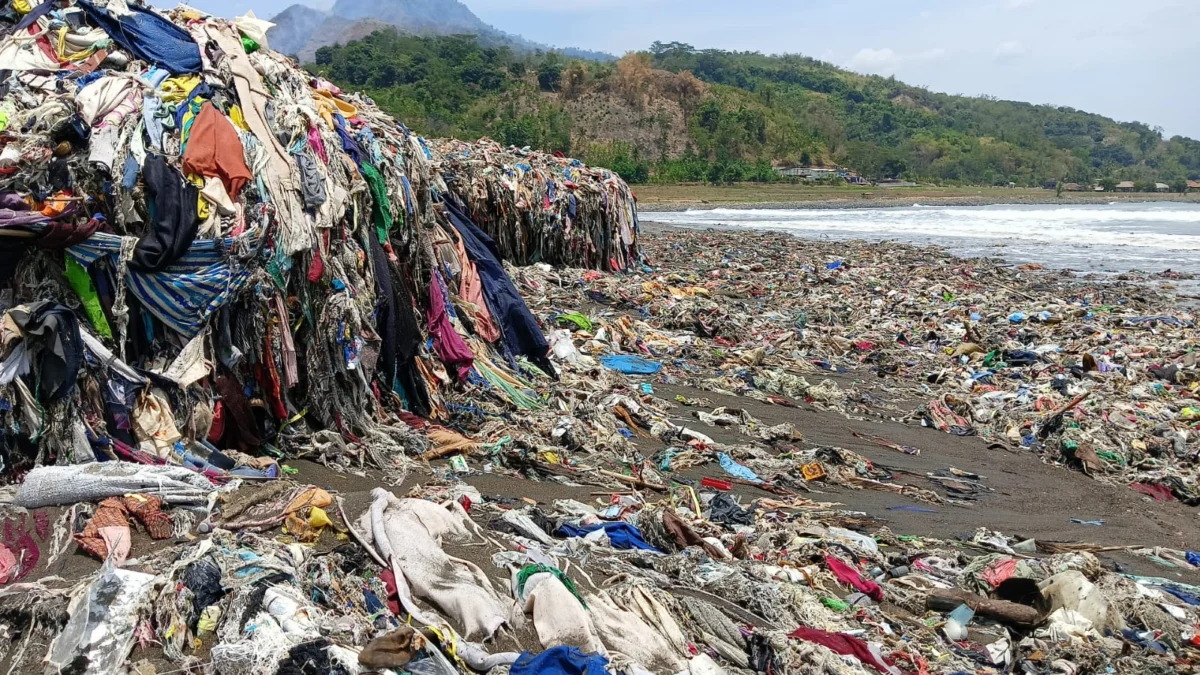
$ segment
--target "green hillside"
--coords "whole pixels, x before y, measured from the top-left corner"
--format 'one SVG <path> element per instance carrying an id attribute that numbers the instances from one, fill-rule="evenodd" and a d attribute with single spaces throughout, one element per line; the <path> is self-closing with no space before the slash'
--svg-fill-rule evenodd
<path id="1" fill-rule="evenodd" d="M 887 78 L 859 75 L 810 58 L 693 49 L 690 45 L 654 43 L 650 51 L 630 54 L 614 63 L 573 61 L 556 54 L 518 55 L 505 48 L 481 46 L 468 36 L 418 37 L 382 31 L 356 42 L 319 49 L 312 69 L 344 87 L 364 90 L 382 106 L 424 135 L 489 136 L 507 143 L 557 150 L 614 167 L 632 182 L 702 180 L 777 180 L 771 165 L 842 165 L 873 178 L 900 177 L 947 183 L 1037 185 L 1056 180 L 1085 183 L 1128 180 L 1173 182 L 1200 178 L 1200 142 L 1182 137 L 1163 139 L 1161 131 L 1139 122 L 1124 123 L 1072 109 L 936 93 Z"/>

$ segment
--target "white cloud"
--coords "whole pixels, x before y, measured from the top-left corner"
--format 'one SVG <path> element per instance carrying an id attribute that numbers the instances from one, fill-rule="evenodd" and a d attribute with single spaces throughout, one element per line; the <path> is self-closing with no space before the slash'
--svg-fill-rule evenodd
<path id="1" fill-rule="evenodd" d="M 893 69 L 901 62 L 901 57 L 891 48 L 876 49 L 870 48 L 863 48 L 848 61 L 847 65 L 853 69 L 871 72 L 877 72 Z"/>
<path id="2" fill-rule="evenodd" d="M 1025 8 L 1034 4 L 1035 0 L 1004 0 L 1002 4 L 1006 8 L 1012 10 Z"/>
<path id="3" fill-rule="evenodd" d="M 900 53 L 891 48 L 864 48 L 860 50 L 845 63 L 846 67 L 860 72 L 882 74 L 891 74 L 902 64 L 939 60 L 944 58 L 947 54 L 947 50 L 939 47 L 911 53 Z"/>
<path id="4" fill-rule="evenodd" d="M 1025 55 L 1027 51 L 1023 43 L 1019 40 L 1008 40 L 1000 43 L 996 48 L 994 54 L 998 61 L 1006 61 L 1013 60 Z"/>

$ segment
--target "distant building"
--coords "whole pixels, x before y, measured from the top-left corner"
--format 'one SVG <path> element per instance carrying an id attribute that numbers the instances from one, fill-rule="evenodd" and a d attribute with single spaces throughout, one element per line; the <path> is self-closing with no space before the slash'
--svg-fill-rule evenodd
<path id="1" fill-rule="evenodd" d="M 1078 183 L 1072 183 L 1066 183 L 1063 187 L 1064 190 L 1070 192 L 1080 192 L 1086 190 L 1087 188 Z"/>
<path id="2" fill-rule="evenodd" d="M 1116 190 L 1123 192 L 1131 192 L 1135 189 L 1135 185 L 1133 181 L 1122 181 L 1116 185 Z"/>
<path id="3" fill-rule="evenodd" d="M 1187 180 L 1187 186 L 1189 191 L 1200 191 L 1200 181 Z"/>
<path id="4" fill-rule="evenodd" d="M 1105 191 L 1105 187 L 1101 185 L 1097 185 L 1092 188 L 1094 192 L 1101 192 Z"/>
<path id="5" fill-rule="evenodd" d="M 1157 182 L 1155 184 L 1155 190 L 1158 192 L 1170 192 L 1170 187 L 1167 183 Z"/>
<path id="6" fill-rule="evenodd" d="M 777 172 L 785 176 L 797 177 L 809 180 L 814 180 L 824 178 L 830 178 L 838 176 L 840 172 L 835 168 L 801 167 L 788 167 L 786 168 L 776 168 Z"/>

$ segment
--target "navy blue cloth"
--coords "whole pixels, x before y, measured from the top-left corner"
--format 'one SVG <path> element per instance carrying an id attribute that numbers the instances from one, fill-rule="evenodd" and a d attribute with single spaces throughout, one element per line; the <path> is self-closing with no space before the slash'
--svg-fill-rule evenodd
<path id="1" fill-rule="evenodd" d="M 1194 566 L 1200 566 L 1200 552 L 1194 551 L 1187 551 L 1186 556 L 1188 562 Z"/>
<path id="2" fill-rule="evenodd" d="M 1173 595 L 1188 604 L 1194 606 L 1200 605 L 1200 598 L 1184 589 L 1172 584 L 1163 584 L 1158 587 Z"/>
<path id="3" fill-rule="evenodd" d="M 345 119 L 339 114 L 335 113 L 334 117 L 335 121 L 335 130 L 341 139 L 343 151 L 353 159 L 360 168 L 366 158 L 366 154 L 356 140 L 349 135 L 345 128 Z"/>
<path id="4" fill-rule="evenodd" d="M 575 647 L 557 646 L 536 655 L 530 652 L 523 652 L 510 668 L 510 675 L 606 675 L 607 658 L 597 653 L 587 654 Z"/>
<path id="5" fill-rule="evenodd" d="M 525 355 L 539 368 L 552 377 L 557 378 L 557 374 L 547 358 L 549 346 L 544 334 L 502 266 L 494 241 L 472 223 L 469 217 L 455 204 L 447 202 L 446 206 L 450 221 L 462 239 L 469 258 L 475 263 L 482 283 L 485 298 L 492 317 L 500 324 L 505 344 L 513 354 Z"/>
<path id="6" fill-rule="evenodd" d="M 612 546 L 617 549 L 640 549 L 661 552 L 644 540 L 639 530 L 631 524 L 624 522 L 610 522 L 605 523 L 581 526 L 565 523 L 559 527 L 558 533 L 572 537 L 583 537 L 599 529 L 604 529 L 611 542 Z"/>
<path id="7" fill-rule="evenodd" d="M 165 68 L 175 75 L 201 72 L 202 68 L 200 49 L 187 31 L 153 12 L 135 5 L 129 5 L 130 15 L 117 17 L 85 0 L 78 0 L 77 4 L 87 15 L 88 19 L 107 32 L 114 42 L 140 59 Z"/>

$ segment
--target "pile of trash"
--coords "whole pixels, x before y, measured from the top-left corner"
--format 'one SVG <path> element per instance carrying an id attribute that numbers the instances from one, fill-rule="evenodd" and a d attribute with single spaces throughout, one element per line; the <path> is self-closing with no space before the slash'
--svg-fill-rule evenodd
<path id="1" fill-rule="evenodd" d="M 518 265 L 542 263 L 585 267 L 613 272 L 627 270 L 636 262 L 637 205 L 627 184 L 609 170 L 588 167 L 578 160 L 532 150 L 504 147 L 486 138 L 472 143 L 451 139 L 430 141 L 438 161 L 436 167 L 448 186 L 466 204 L 475 223 L 494 239 L 504 259 Z"/>
<path id="2" fill-rule="evenodd" d="M 36 465 L 107 459 L 190 466 L 220 477 L 275 478 L 279 468 L 261 455 L 312 452 L 348 463 L 393 467 L 409 451 L 425 451 L 425 438 L 388 428 L 400 412 L 445 419 L 447 391 L 479 386 L 504 404 L 531 398 L 528 377 L 555 377 L 544 335 L 507 275 L 502 260 L 540 258 L 616 271 L 636 259 L 636 215 L 627 185 L 608 170 L 476 144 L 478 161 L 456 144 L 451 158 L 364 99 L 308 74 L 266 46 L 266 23 L 249 14 L 230 23 L 184 6 L 167 13 L 117 0 L 104 5 L 86 1 L 24 8 L 0 45 L 5 76 L 0 104 L 0 322 L 0 473 L 12 480 Z"/>
<path id="3" fill-rule="evenodd" d="M 790 235 L 719 231 L 663 231 L 643 247 L 647 262 L 633 275 L 603 275 L 585 270 L 522 269 L 519 275 L 526 293 L 546 295 L 539 310 L 549 319 L 582 306 L 592 308 L 589 331 L 567 323 L 587 352 L 637 354 L 662 368 L 656 379 L 777 404 L 804 402 L 859 417 L 896 419 L 1035 452 L 1047 462 L 1071 466 L 1107 483 L 1131 487 L 1156 499 L 1200 505 L 1200 443 L 1195 431 L 1200 417 L 1200 334 L 1193 314 L 1177 302 L 1171 282 L 1152 284 L 1141 274 L 1078 276 L 1068 271 L 1049 272 L 1036 265 L 1013 266 L 996 259 L 959 259 L 934 248 L 859 242 L 800 241 Z M 898 408 L 896 400 L 921 400 L 919 408 Z"/>
<path id="4" fill-rule="evenodd" d="M 793 423 L 765 424 L 749 410 L 654 390 L 678 385 L 785 408 L 805 403 L 860 417 L 895 417 L 1080 460 L 1094 475 L 1188 495 L 1193 488 L 1194 326 L 1185 314 L 1143 313 L 1167 305 L 1151 288 L 953 259 L 933 249 L 803 241 L 781 235 L 662 233 L 643 240 L 630 188 L 611 172 L 532 150 L 420 138 L 361 97 L 307 74 L 268 48 L 265 23 L 250 14 L 228 22 L 183 5 L 167 12 L 119 0 L 12 5 L 0 50 L 0 474 L 7 485 L 0 501 L 0 665 L 9 672 L 248 673 L 580 674 L 881 673 L 1172 671 L 1199 658 L 1200 589 L 1174 580 L 1121 574 L 1094 557 L 1097 547 L 1016 538 L 983 529 L 959 541 L 898 535 L 870 516 L 824 499 L 829 487 L 897 493 L 922 504 L 969 505 L 987 497 L 986 478 L 957 468 L 907 479 L 846 448 L 810 444 Z M 1131 552 L 1181 568 L 1200 567 L 1196 551 L 1150 548 Z M 865 442 L 910 456 L 920 450 L 863 434 Z M 915 412 L 895 401 L 929 401 Z"/>

